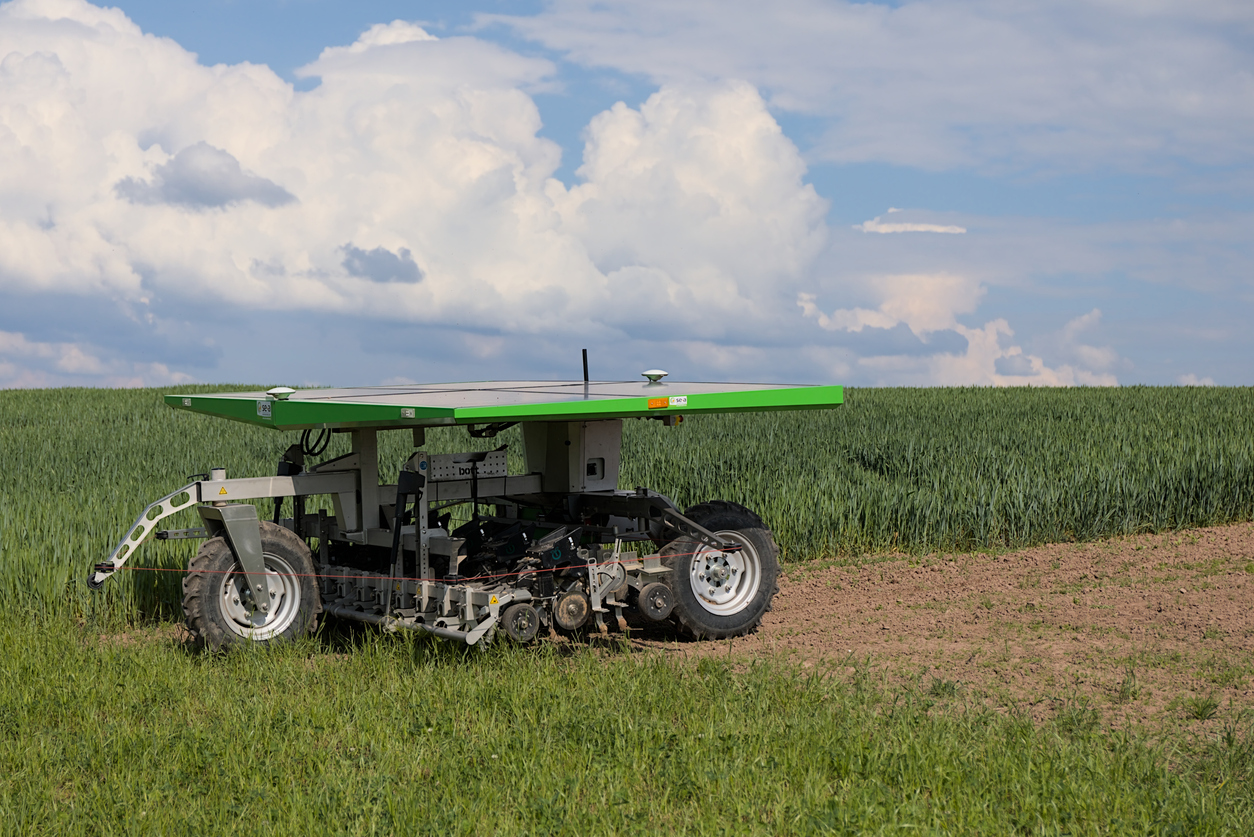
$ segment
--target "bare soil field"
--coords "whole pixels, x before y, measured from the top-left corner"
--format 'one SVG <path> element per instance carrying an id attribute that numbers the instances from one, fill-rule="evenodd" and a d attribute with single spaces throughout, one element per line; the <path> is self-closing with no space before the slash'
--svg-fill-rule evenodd
<path id="1" fill-rule="evenodd" d="M 1045 720 L 1066 715 L 1078 721 L 1150 732 L 1184 728 L 1206 735 L 1250 720 L 1254 706 L 1254 523 L 1083 543 L 1057 544 L 996 554 L 867 557 L 860 566 L 804 565 L 788 567 L 773 608 L 756 635 L 731 642 L 688 643 L 669 631 L 632 632 L 636 648 L 697 657 L 717 654 L 738 662 L 765 655 L 827 670 L 837 675 L 870 674 L 889 683 L 914 684 L 927 696 L 948 702 L 968 701 Z"/>

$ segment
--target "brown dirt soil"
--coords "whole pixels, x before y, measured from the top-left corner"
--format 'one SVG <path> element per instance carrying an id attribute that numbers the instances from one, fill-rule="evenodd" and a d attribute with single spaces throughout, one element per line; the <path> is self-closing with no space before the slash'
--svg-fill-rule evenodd
<path id="1" fill-rule="evenodd" d="M 974 702 L 1042 720 L 1077 710 L 1102 723 L 1150 732 L 1183 727 L 1202 735 L 1247 719 L 1254 706 L 1254 523 L 1073 544 L 1056 544 L 996 554 L 866 557 L 857 565 L 837 566 L 815 563 L 787 566 L 773 608 L 755 635 L 730 642 L 686 642 L 668 631 L 633 632 L 635 647 L 698 657 L 713 655 L 742 660 L 765 655 L 839 673 L 873 672 L 888 684 L 911 685 L 938 701 Z"/>

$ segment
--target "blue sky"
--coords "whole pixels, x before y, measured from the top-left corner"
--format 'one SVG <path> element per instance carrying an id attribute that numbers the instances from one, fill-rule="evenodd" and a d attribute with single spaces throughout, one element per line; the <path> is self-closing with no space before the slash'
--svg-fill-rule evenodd
<path id="1" fill-rule="evenodd" d="M 110 9 L 75 0 L 14 0 L 0 5 L 0 175 L 0 387 L 239 381 L 312 385 L 578 375 L 580 347 L 589 347 L 594 375 L 619 379 L 659 365 L 681 379 L 749 379 L 865 385 L 1252 384 L 1250 320 L 1254 285 L 1254 12 L 1247 3 L 1107 0 L 1009 4 L 980 0 L 754 3 L 741 0 L 528 3 L 123 2 Z"/>

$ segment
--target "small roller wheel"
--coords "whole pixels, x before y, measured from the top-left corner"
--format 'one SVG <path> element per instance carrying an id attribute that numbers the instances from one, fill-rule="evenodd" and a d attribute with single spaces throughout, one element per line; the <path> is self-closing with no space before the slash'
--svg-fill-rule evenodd
<path id="1" fill-rule="evenodd" d="M 591 602 L 588 596 L 581 591 L 568 591 L 559 596 L 553 606 L 552 612 L 554 620 L 559 627 L 567 631 L 574 631 L 582 627 L 589 619 L 591 612 Z"/>
<path id="2" fill-rule="evenodd" d="M 739 544 L 741 549 L 725 552 L 686 535 L 672 541 L 660 552 L 671 571 L 670 587 L 674 595 L 674 619 L 696 639 L 719 639 L 745 635 L 757 629 L 778 590 L 778 548 L 769 529 L 759 516 L 741 505 L 725 501 L 712 501 L 688 509 L 684 515 L 724 540 Z"/>
<path id="3" fill-rule="evenodd" d="M 511 639 L 520 644 L 527 644 L 534 640 L 540 627 L 540 619 L 539 614 L 535 607 L 525 602 L 517 602 L 506 608 L 501 617 L 501 623 L 506 633 Z"/>
<path id="4" fill-rule="evenodd" d="M 262 609 L 249 587 L 244 571 L 222 536 L 206 540 L 191 563 L 183 582 L 183 608 L 187 625 L 197 645 L 214 650 L 253 642 L 265 645 L 291 640 L 314 631 L 321 605 L 311 553 L 303 541 L 289 530 L 268 521 L 260 521 L 263 560 L 268 580 L 268 609 Z"/>
<path id="5" fill-rule="evenodd" d="M 660 622 L 667 620 L 672 614 L 674 607 L 674 597 L 669 587 L 661 582 L 654 582 L 644 586 L 641 590 L 638 597 L 638 609 L 649 621 Z"/>

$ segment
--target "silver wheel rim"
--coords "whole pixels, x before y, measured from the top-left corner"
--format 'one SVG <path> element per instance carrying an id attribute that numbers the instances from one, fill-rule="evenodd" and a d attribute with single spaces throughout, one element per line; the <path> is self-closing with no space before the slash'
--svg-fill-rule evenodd
<path id="1" fill-rule="evenodd" d="M 263 557 L 270 596 L 270 608 L 268 612 L 257 607 L 248 587 L 247 580 L 238 563 L 225 575 L 220 589 L 219 600 L 227 629 L 242 637 L 256 641 L 264 641 L 283 633 L 295 622 L 300 610 L 300 585 L 295 571 L 282 557 L 264 552 Z"/>
<path id="2" fill-rule="evenodd" d="M 740 551 L 728 553 L 703 544 L 693 557 L 690 572 L 691 587 L 701 607 L 712 614 L 722 616 L 733 615 L 740 612 L 754 599 L 760 588 L 762 575 L 761 562 L 755 548 L 736 531 L 721 531 L 716 533 L 720 538 L 742 544 Z"/>

